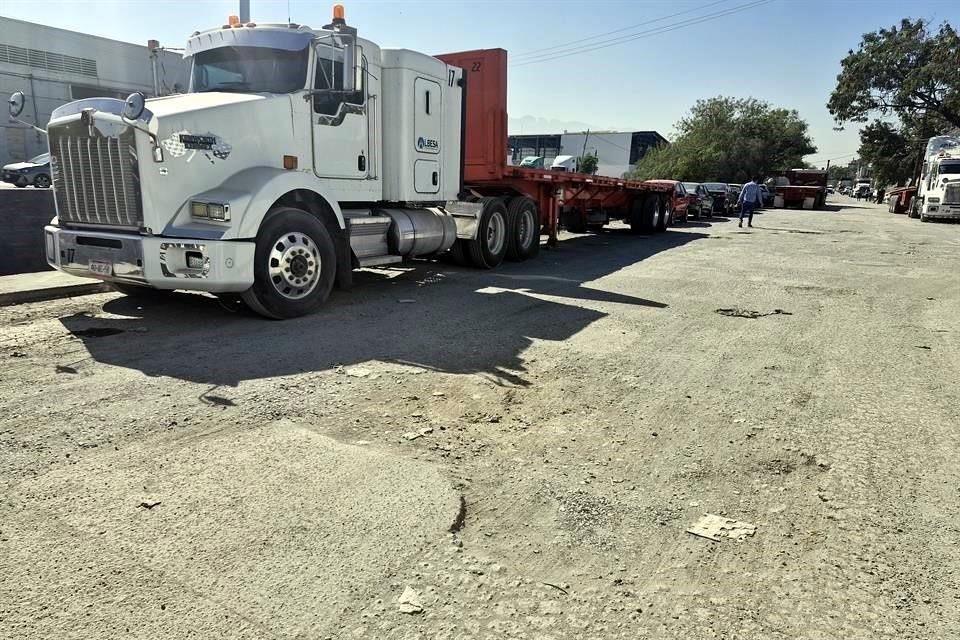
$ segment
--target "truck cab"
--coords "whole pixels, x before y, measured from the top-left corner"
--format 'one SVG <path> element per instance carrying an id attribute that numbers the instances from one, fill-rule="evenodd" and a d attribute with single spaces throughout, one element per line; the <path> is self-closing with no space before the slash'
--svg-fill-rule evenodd
<path id="1" fill-rule="evenodd" d="M 81 99 L 56 108 L 47 127 L 57 216 L 45 229 L 47 260 L 53 267 L 76 275 L 97 277 L 128 293 L 184 289 L 238 295 L 254 310 L 268 317 L 285 318 L 309 313 L 324 302 L 335 282 L 349 287 L 352 268 L 387 264 L 447 251 L 459 240 L 477 242 L 481 208 L 461 202 L 463 70 L 426 54 L 403 49 L 383 49 L 348 27 L 338 4 L 332 23 L 319 29 L 293 24 L 242 24 L 234 17 L 221 27 L 192 33 L 183 54 L 192 62 L 188 93 L 148 99 L 133 93 L 126 101 L 109 98 Z M 23 94 L 11 99 L 11 116 L 23 109 Z"/>
<path id="2" fill-rule="evenodd" d="M 942 151 L 937 155 L 929 160 L 925 169 L 925 176 L 921 181 L 919 187 L 919 215 L 922 222 L 937 218 L 948 219 L 960 219 L 960 153 Z"/>

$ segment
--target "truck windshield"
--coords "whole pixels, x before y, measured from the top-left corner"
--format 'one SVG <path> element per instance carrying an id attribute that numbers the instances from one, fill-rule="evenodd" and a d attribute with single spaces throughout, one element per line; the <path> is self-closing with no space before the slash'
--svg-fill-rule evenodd
<path id="1" fill-rule="evenodd" d="M 222 47 L 196 53 L 193 63 L 191 91 L 195 92 L 284 93 L 289 93 L 305 88 L 309 47 L 299 51 L 292 51 L 260 47 Z"/>
<path id="2" fill-rule="evenodd" d="M 941 175 L 946 174 L 960 174 L 960 162 L 953 162 L 949 163 L 942 163 L 940 166 L 939 172 Z"/>

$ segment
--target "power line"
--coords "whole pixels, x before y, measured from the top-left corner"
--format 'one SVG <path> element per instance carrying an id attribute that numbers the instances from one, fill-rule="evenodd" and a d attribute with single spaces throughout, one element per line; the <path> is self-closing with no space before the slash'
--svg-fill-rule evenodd
<path id="1" fill-rule="evenodd" d="M 585 46 L 581 44 L 553 54 L 543 54 L 535 59 L 524 60 L 510 65 L 516 67 L 539 63 L 589 52 L 664 33 L 712 20 L 770 3 L 775 0 L 755 0 L 728 9 L 681 21 L 673 24 L 644 31 Z"/>
<path id="2" fill-rule="evenodd" d="M 689 9 L 632 25 L 611 31 L 585 37 L 584 40 L 591 40 L 602 37 L 648 25 L 682 15 L 689 13 L 695 12 L 720 4 L 732 1 L 730 0 L 717 0 L 695 8 Z M 516 54 L 515 58 L 531 58 L 538 57 L 546 52 L 558 49 L 562 49 L 568 47 L 570 43 L 568 42 L 559 45 L 523 52 Z"/>

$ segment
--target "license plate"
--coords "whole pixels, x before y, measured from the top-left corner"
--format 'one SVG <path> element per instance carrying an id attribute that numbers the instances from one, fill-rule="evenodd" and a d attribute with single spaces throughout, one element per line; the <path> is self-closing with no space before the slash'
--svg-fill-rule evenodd
<path id="1" fill-rule="evenodd" d="M 89 264 L 89 271 L 93 274 L 101 276 L 112 276 L 112 263 L 99 261 L 91 261 Z"/>

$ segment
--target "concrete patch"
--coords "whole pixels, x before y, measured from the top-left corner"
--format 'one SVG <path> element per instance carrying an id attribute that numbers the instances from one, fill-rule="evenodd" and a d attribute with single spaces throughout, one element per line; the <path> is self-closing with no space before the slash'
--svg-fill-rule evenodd
<path id="1" fill-rule="evenodd" d="M 316 637 L 337 623 L 337 617 L 410 560 L 424 541 L 442 539 L 460 511 L 460 498 L 434 467 L 340 443 L 287 421 L 254 430 L 112 452 L 49 473 L 10 497 L 0 509 L 2 548 L 0 567 L 0 636 L 23 638 L 73 637 L 83 638 L 280 637 Z"/>

